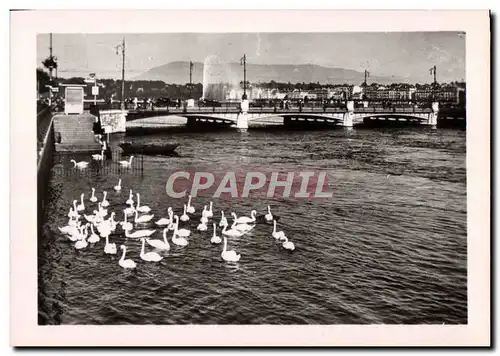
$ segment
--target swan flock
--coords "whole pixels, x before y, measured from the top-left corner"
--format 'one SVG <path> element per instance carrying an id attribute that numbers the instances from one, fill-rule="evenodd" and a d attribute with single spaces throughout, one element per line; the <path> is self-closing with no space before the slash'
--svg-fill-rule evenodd
<path id="1" fill-rule="evenodd" d="M 115 186 L 109 187 L 114 189 L 114 194 L 108 194 L 107 190 L 103 191 L 100 200 L 95 188 L 91 188 L 89 198 L 85 199 L 86 193 L 80 193 L 77 199 L 72 200 L 72 204 L 67 215 L 68 221 L 66 226 L 58 227 L 59 232 L 71 242 L 76 250 L 82 250 L 103 243 L 103 253 L 115 256 L 118 252 L 116 243 L 110 242 L 110 235 L 125 237 L 125 242 L 120 244 L 121 256 L 118 261 L 119 266 L 125 269 L 135 269 L 139 264 L 131 258 L 135 252 L 142 261 L 156 263 L 161 262 L 172 248 L 182 248 L 188 246 L 190 241 L 194 237 L 188 224 L 196 220 L 194 213 L 196 209 L 192 204 L 192 197 L 189 195 L 188 201 L 180 206 L 176 213 L 172 207 L 168 207 L 166 217 L 156 213 L 151 213 L 152 209 L 146 205 L 142 205 L 140 193 L 135 194 L 136 202 L 131 188 L 123 199 L 122 197 L 122 179 L 120 178 Z M 220 254 L 222 260 L 228 262 L 239 262 L 243 255 L 228 246 L 232 238 L 238 238 L 250 233 L 257 224 L 257 210 L 252 210 L 249 216 L 239 216 L 234 212 L 225 215 L 222 210 L 217 215 L 212 201 L 208 207 L 204 205 L 196 230 L 196 237 L 206 237 L 211 245 L 223 245 Z M 295 250 L 295 245 L 288 238 L 283 231 L 277 231 L 277 223 L 272 214 L 270 206 L 267 206 L 266 214 L 262 219 L 265 225 L 272 223 L 274 229 L 267 235 L 279 243 L 283 249 L 290 251 Z M 135 241 L 140 242 L 140 249 L 132 251 L 125 243 Z M 107 208 L 119 206 L 119 215 Z M 115 220 L 115 216 L 120 220 L 123 213 L 123 221 Z M 228 220 L 229 216 L 233 218 L 231 225 Z"/>

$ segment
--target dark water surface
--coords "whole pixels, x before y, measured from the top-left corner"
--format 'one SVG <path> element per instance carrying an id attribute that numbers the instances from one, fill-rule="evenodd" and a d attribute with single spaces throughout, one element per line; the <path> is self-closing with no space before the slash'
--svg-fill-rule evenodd
<path id="1" fill-rule="evenodd" d="M 39 243 L 39 323 L 55 324 L 388 324 L 467 323 L 467 278 L 465 130 L 416 128 L 402 128 L 280 132 L 261 130 L 168 134 L 134 137 L 136 141 L 179 142 L 179 157 L 144 157 L 142 172 L 61 173 L 70 157 L 57 158 L 50 187 L 45 234 Z M 137 270 L 125 270 L 118 265 L 119 255 L 104 255 L 104 240 L 79 252 L 56 228 L 67 224 L 67 214 L 72 201 L 84 193 L 88 215 L 96 206 L 88 201 L 92 186 L 100 199 L 104 190 L 108 191 L 109 211 L 115 211 L 119 221 L 130 188 L 140 193 L 142 203 L 151 207 L 156 218 L 166 217 L 169 205 L 180 217 L 185 199 L 171 199 L 164 191 L 169 172 L 187 169 L 210 171 L 267 169 L 274 171 L 320 170 L 328 172 L 328 182 L 333 198 L 304 200 L 280 198 L 269 199 L 262 195 L 251 195 L 249 199 L 214 199 L 214 217 L 218 223 L 219 210 L 248 216 L 252 208 L 265 215 L 267 204 L 280 217 L 279 226 L 295 244 L 296 250 L 290 253 L 271 237 L 272 226 L 259 224 L 248 234 L 238 238 L 229 238 L 228 245 L 242 255 L 239 263 L 226 263 L 221 258 L 222 245 L 211 245 L 211 223 L 207 232 L 196 232 L 197 218 L 180 225 L 192 229 L 188 247 L 173 246 L 160 263 L 143 262 L 139 257 L 140 242 L 120 234 L 109 237 L 111 242 L 128 245 L 127 257 L 137 261 Z M 198 215 L 211 198 L 199 197 L 193 200 Z M 121 193 L 113 192 L 119 176 L 123 179 Z M 160 229 L 152 237 L 162 238 Z"/>

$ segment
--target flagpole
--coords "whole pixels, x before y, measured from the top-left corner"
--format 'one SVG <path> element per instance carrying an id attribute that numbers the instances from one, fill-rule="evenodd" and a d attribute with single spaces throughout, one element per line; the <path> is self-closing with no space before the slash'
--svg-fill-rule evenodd
<path id="1" fill-rule="evenodd" d="M 243 86 L 244 91 L 243 98 L 241 99 L 245 100 L 247 99 L 246 88 L 246 55 L 245 53 L 242 59 L 242 62 L 244 71 L 244 75 Z"/>

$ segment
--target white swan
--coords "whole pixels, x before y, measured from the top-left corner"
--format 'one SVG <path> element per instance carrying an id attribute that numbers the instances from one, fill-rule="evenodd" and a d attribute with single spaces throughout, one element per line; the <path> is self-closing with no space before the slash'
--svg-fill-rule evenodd
<path id="1" fill-rule="evenodd" d="M 218 237 L 216 234 L 216 223 L 213 223 L 213 235 L 211 239 L 211 243 L 216 244 L 217 244 L 221 243 L 221 239 L 219 235 Z"/>
<path id="2" fill-rule="evenodd" d="M 107 209 L 104 209 L 102 206 L 101 202 L 99 202 L 98 205 L 98 215 L 102 216 L 100 217 L 105 217 L 108 213 Z"/>
<path id="3" fill-rule="evenodd" d="M 197 226 L 197 230 L 200 231 L 206 231 L 208 228 L 206 224 L 202 222 Z"/>
<path id="4" fill-rule="evenodd" d="M 142 244 L 142 246 L 140 256 L 142 260 L 153 262 L 157 262 L 162 260 L 164 258 L 155 252 L 151 252 L 145 253 L 145 238 L 141 238 Z"/>
<path id="5" fill-rule="evenodd" d="M 114 232 L 116 228 L 117 222 L 114 220 L 115 212 L 111 212 L 110 218 L 104 222 L 108 224 L 111 231 Z"/>
<path id="6" fill-rule="evenodd" d="M 142 223 L 149 222 L 154 216 L 154 214 L 146 215 L 145 215 L 138 217 L 138 212 L 136 209 L 135 214 L 134 223 Z"/>
<path id="7" fill-rule="evenodd" d="M 101 149 L 101 154 L 93 154 L 92 157 L 93 160 L 102 161 L 104 157 L 104 149 Z"/>
<path id="8" fill-rule="evenodd" d="M 181 215 L 180 220 L 184 222 L 189 221 L 189 217 L 186 213 L 187 209 L 186 204 L 184 204 L 184 208 L 182 216 Z"/>
<path id="9" fill-rule="evenodd" d="M 104 249 L 104 252 L 107 254 L 115 254 L 117 253 L 116 244 L 114 243 L 109 243 L 109 237 L 107 234 L 105 237 L 106 241 Z"/>
<path id="10" fill-rule="evenodd" d="M 229 262 L 236 262 L 240 260 L 241 256 L 242 255 L 238 254 L 233 250 L 227 250 L 227 239 L 224 235 L 223 240 L 224 238 L 224 245 L 223 250 L 221 254 L 222 259 Z"/>
<path id="11" fill-rule="evenodd" d="M 132 233 L 130 233 L 130 230 L 125 230 L 125 237 L 130 238 L 142 238 L 151 236 L 156 230 L 144 229 L 142 230 L 137 230 Z"/>
<path id="12" fill-rule="evenodd" d="M 108 221 L 106 220 L 104 220 L 97 225 L 97 229 L 100 235 L 103 236 L 108 236 L 111 234 L 112 230 L 112 229 Z"/>
<path id="13" fill-rule="evenodd" d="M 144 206 L 140 206 L 140 194 L 138 193 L 136 193 L 137 197 L 137 201 L 136 210 L 143 213 L 147 213 L 151 211 L 151 208 L 148 206 L 142 205 Z"/>
<path id="14" fill-rule="evenodd" d="M 125 259 L 126 250 L 126 246 L 125 245 L 121 245 L 120 248 L 122 249 L 123 253 L 119 261 L 119 265 L 124 268 L 127 268 L 132 269 L 136 268 L 136 264 L 133 260 L 129 259 Z"/>
<path id="15" fill-rule="evenodd" d="M 190 236 L 190 230 L 184 229 L 178 229 L 179 223 L 179 218 L 177 215 L 174 217 L 176 221 L 175 226 L 174 234 L 175 234 L 182 237 L 186 237 Z"/>
<path id="16" fill-rule="evenodd" d="M 219 223 L 219 227 L 221 227 L 225 225 L 226 225 L 227 227 L 228 223 L 226 216 L 225 218 L 224 211 L 221 211 L 221 219 Z"/>
<path id="17" fill-rule="evenodd" d="M 167 239 L 167 233 L 168 229 L 166 228 L 164 228 L 163 233 L 163 240 L 157 239 L 148 239 L 146 240 L 150 246 L 151 246 L 160 250 L 170 250 L 170 245 Z"/>
<path id="18" fill-rule="evenodd" d="M 206 213 L 206 217 L 209 218 L 213 217 L 213 213 L 212 209 L 213 207 L 213 203 L 211 200 L 209 209 Z"/>
<path id="19" fill-rule="evenodd" d="M 129 207 L 127 207 L 124 211 L 125 214 L 130 215 L 134 214 L 136 210 L 135 210 L 133 202 L 133 200 Z"/>
<path id="20" fill-rule="evenodd" d="M 119 164 L 123 167 L 130 168 L 131 166 L 132 160 L 134 157 L 135 156 L 130 156 L 129 160 L 128 161 L 126 160 L 119 161 Z"/>
<path id="21" fill-rule="evenodd" d="M 118 186 L 117 184 L 114 188 L 115 191 L 121 191 L 121 183 L 122 181 L 120 177 L 118 184 Z"/>
<path id="22" fill-rule="evenodd" d="M 124 220 L 118 224 L 122 225 L 121 226 L 123 230 L 131 230 L 133 226 L 132 223 L 128 222 L 127 219 L 127 215 L 124 209 Z"/>
<path id="23" fill-rule="evenodd" d="M 245 216 L 241 217 L 238 218 L 236 214 L 236 213 L 233 212 L 231 213 L 234 218 L 234 219 L 237 224 L 244 223 L 248 223 L 257 221 L 256 220 L 255 214 L 256 216 L 256 210 L 252 210 L 251 212 L 251 216 L 250 218 Z"/>
<path id="24" fill-rule="evenodd" d="M 91 243 L 96 243 L 100 241 L 100 239 L 98 235 L 94 232 L 93 226 L 91 223 L 91 234 L 89 238 L 88 237 L 88 242 Z"/>
<path id="25" fill-rule="evenodd" d="M 80 200 L 80 204 L 77 205 L 77 211 L 81 211 L 85 210 L 84 199 L 84 193 L 82 193 L 80 197 L 81 198 Z"/>
<path id="26" fill-rule="evenodd" d="M 75 249 L 82 249 L 87 247 L 88 246 L 88 242 L 87 242 L 86 238 L 82 238 L 84 239 L 80 239 L 74 244 Z"/>
<path id="27" fill-rule="evenodd" d="M 237 231 L 244 232 L 248 232 L 254 228 L 255 226 L 255 224 L 251 225 L 244 223 L 242 224 L 238 224 L 233 228 L 236 229 Z"/>
<path id="28" fill-rule="evenodd" d="M 265 220 L 268 222 L 270 222 L 274 220 L 273 216 L 270 209 L 270 207 L 268 204 L 268 212 L 265 216 Z"/>
<path id="29" fill-rule="evenodd" d="M 187 212 L 191 214 L 195 213 L 195 209 L 191 204 L 191 199 L 192 199 L 191 195 L 188 195 Z"/>
<path id="30" fill-rule="evenodd" d="M 208 209 L 207 211 L 207 206 L 205 205 L 202 212 L 202 217 L 207 217 Z"/>
<path id="31" fill-rule="evenodd" d="M 95 188 L 92 188 L 92 192 L 91 196 L 89 200 L 94 203 L 97 202 L 98 199 L 97 198 L 95 195 Z"/>
<path id="32" fill-rule="evenodd" d="M 89 163 L 90 162 L 83 161 L 77 162 L 73 159 L 69 161 L 74 164 L 73 168 L 86 169 Z"/>
<path id="33" fill-rule="evenodd" d="M 62 227 L 58 227 L 59 231 L 63 234 L 68 235 L 75 235 L 79 233 L 79 226 L 74 226 L 69 225 Z"/>
<path id="34" fill-rule="evenodd" d="M 127 205 L 133 205 L 134 203 L 132 190 L 130 190 L 129 193 L 129 197 L 127 201 L 126 202 Z"/>
<path id="35" fill-rule="evenodd" d="M 235 237 L 238 237 L 243 235 L 245 233 L 235 229 L 235 223 L 233 223 L 230 230 L 227 230 L 227 225 L 224 225 L 222 232 L 223 236 L 224 235 Z"/>
<path id="36" fill-rule="evenodd" d="M 188 241 L 183 237 L 178 237 L 177 234 L 177 226 L 178 225 L 174 224 L 174 232 L 172 237 L 172 241 L 175 245 L 180 246 L 186 246 L 188 245 Z"/>
<path id="37" fill-rule="evenodd" d="M 109 203 L 107 199 L 106 200 L 107 194 L 107 193 L 105 190 L 103 193 L 103 199 L 101 203 L 101 206 L 105 208 L 109 206 Z"/>
<path id="38" fill-rule="evenodd" d="M 72 218 L 73 217 L 79 217 L 79 215 L 77 211 L 77 206 L 76 204 L 78 200 L 73 200 L 73 208 L 71 214 L 70 212 Z"/>
<path id="39" fill-rule="evenodd" d="M 276 238 L 274 239 L 280 239 L 283 235 L 284 237 L 284 232 L 282 231 L 276 231 L 276 220 L 273 220 L 273 228 L 272 237 Z"/>
<path id="40" fill-rule="evenodd" d="M 285 242 L 284 241 L 282 245 L 285 249 L 293 251 L 295 248 L 294 244 L 293 243 L 293 242 L 287 240 L 289 239 L 285 236 L 284 238 Z"/>
<path id="41" fill-rule="evenodd" d="M 161 226 L 165 226 L 170 224 L 172 220 L 172 215 L 173 213 L 170 207 L 168 211 L 169 217 L 170 218 L 162 218 L 155 222 L 156 225 Z"/>

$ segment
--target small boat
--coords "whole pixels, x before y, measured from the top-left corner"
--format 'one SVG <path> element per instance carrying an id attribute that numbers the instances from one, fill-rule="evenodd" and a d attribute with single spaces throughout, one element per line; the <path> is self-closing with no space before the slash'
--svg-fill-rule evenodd
<path id="1" fill-rule="evenodd" d="M 180 145 L 176 143 L 154 144 L 143 144 L 126 142 L 119 145 L 122 149 L 124 154 L 133 154 L 156 155 L 175 155 L 175 149 Z"/>

